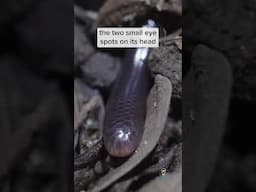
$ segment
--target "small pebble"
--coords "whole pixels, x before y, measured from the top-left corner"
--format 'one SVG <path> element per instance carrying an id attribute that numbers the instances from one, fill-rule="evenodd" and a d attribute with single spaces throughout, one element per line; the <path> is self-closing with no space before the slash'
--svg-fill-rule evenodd
<path id="1" fill-rule="evenodd" d="M 104 172 L 104 168 L 103 167 L 102 162 L 98 161 L 98 163 L 97 161 L 94 167 L 94 170 L 96 174 L 102 174 Z"/>

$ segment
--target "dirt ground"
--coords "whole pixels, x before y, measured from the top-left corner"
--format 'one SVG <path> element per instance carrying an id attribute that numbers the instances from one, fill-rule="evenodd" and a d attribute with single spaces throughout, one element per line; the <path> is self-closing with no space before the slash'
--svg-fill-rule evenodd
<path id="1" fill-rule="evenodd" d="M 167 161 L 170 167 L 175 166 L 175 156 L 169 155 L 175 147 L 181 145 L 184 139 L 183 152 L 185 156 L 185 167 L 183 171 L 183 180 L 190 190 L 201 191 L 229 191 L 241 190 L 254 191 L 254 174 L 248 169 L 256 166 L 252 163 L 255 156 L 255 151 L 251 149 L 254 141 L 245 133 L 246 142 L 238 143 L 240 131 L 238 127 L 250 127 L 247 122 L 252 122 L 251 110 L 255 104 L 255 56 L 254 52 L 255 46 L 255 13 L 254 15 L 255 5 L 252 0 L 245 3 L 229 1 L 212 1 L 200 1 L 184 2 L 182 15 L 184 19 L 182 32 L 184 50 L 182 50 L 182 43 L 174 37 L 180 36 L 179 30 L 180 22 L 177 15 L 177 8 L 173 16 L 173 10 L 162 11 L 158 7 L 160 1 L 152 1 L 148 4 L 156 11 L 152 14 L 163 28 L 164 36 L 161 46 L 152 53 L 149 63 L 153 78 L 156 73 L 168 78 L 173 86 L 169 112 L 164 131 L 153 151 L 135 168 L 130 166 L 126 170 L 126 160 L 120 162 L 114 166 L 109 166 L 116 161 L 107 156 L 88 158 L 87 162 L 97 159 L 101 159 L 107 168 L 96 177 L 92 169 L 96 169 L 98 165 L 84 166 L 83 173 L 78 166 L 74 177 L 81 178 L 80 173 L 86 175 L 86 179 L 75 184 L 82 187 L 77 189 L 90 189 L 95 192 L 104 188 L 108 191 L 136 191 L 142 190 L 155 191 L 155 188 L 146 188 L 157 184 L 159 177 L 159 169 L 166 167 Z M 111 83 L 114 79 L 113 71 L 118 71 L 119 66 L 122 62 L 123 53 L 117 53 L 112 50 L 105 51 L 95 50 L 95 39 L 94 30 L 96 26 L 95 21 L 97 17 L 111 16 L 111 8 L 120 7 L 121 17 L 123 9 L 130 13 L 129 5 L 127 9 L 118 4 L 113 6 L 113 1 L 109 1 L 108 8 L 100 9 L 104 4 L 101 0 L 93 3 L 77 1 L 75 9 L 76 14 L 77 44 L 84 42 L 84 47 L 78 44 L 76 51 L 79 59 L 76 63 L 82 70 L 78 70 L 77 85 L 82 79 L 89 88 L 93 88 L 92 93 L 96 90 L 95 97 L 103 96 L 97 105 L 103 108 L 108 99 Z M 202 76 L 199 80 L 198 91 L 205 95 L 209 102 L 204 103 L 202 95 L 197 96 L 192 92 L 188 94 L 188 98 L 181 98 L 181 63 L 182 65 L 183 79 L 188 79 L 191 69 L 195 71 L 194 76 Z M 152 15 L 138 5 L 134 10 L 137 14 L 132 23 Z M 114 13 L 112 20 L 101 20 L 101 25 L 116 25 L 122 23 L 122 18 Z M 203 119 L 198 125 L 199 132 L 195 129 L 191 137 L 189 125 L 195 119 Z M 186 118 L 187 110 L 189 120 L 182 123 L 185 129 L 181 132 L 181 112 Z M 196 107 L 190 106 L 194 103 L 189 101 L 194 97 L 201 106 L 198 113 Z M 203 113 L 207 111 L 220 116 L 204 117 Z M 199 139 L 200 143 L 199 149 L 195 151 L 197 144 L 196 135 L 201 135 Z M 238 115 L 243 105 L 244 116 Z M 181 111 L 181 104 L 190 105 Z M 105 75 L 102 79 L 99 71 L 103 70 Z M 148 173 L 147 170 L 157 167 L 153 172 Z M 169 168 L 167 172 L 174 174 L 173 169 Z M 96 132 L 97 137 L 100 142 L 101 135 Z M 177 181 L 170 175 L 172 183 Z M 100 64 L 103 57 L 105 66 Z M 90 50 L 88 54 L 84 55 L 85 50 Z M 97 118 L 102 120 L 102 116 L 98 114 Z M 195 169 L 186 169 L 186 165 Z M 83 30 L 86 37 L 81 36 Z M 213 168 L 216 161 L 217 169 Z M 160 180 L 161 186 L 166 186 Z M 91 145 L 87 144 L 86 151 Z M 190 160 L 195 163 L 187 164 Z M 166 16 L 171 19 L 165 21 Z M 111 66 L 112 70 L 105 69 Z M 249 134 L 252 130 L 246 129 Z M 220 64 L 226 66 L 225 70 Z M 243 150 L 248 152 L 240 154 Z M 137 13 L 137 8 L 142 13 Z M 164 164 L 161 159 L 166 159 Z M 132 4 L 136 1 L 128 1 Z M 172 127 L 168 130 L 168 124 Z M 223 179 L 227 184 L 223 185 Z M 170 140 L 166 143 L 161 141 Z M 183 61 L 181 62 L 181 51 Z M 106 77 L 111 77 L 107 81 Z M 195 85 L 187 84 L 191 87 Z"/>
<path id="2" fill-rule="evenodd" d="M 95 43 L 95 27 L 107 25 L 112 22 L 117 23 L 122 23 L 122 19 L 135 13 L 129 11 L 129 1 L 127 8 L 119 4 L 122 15 L 122 9 L 125 15 L 121 18 L 115 15 L 113 4 L 110 0 L 109 6 L 105 4 L 100 10 L 100 3 L 85 3 L 85 7 L 79 3 L 75 5 L 75 58 L 76 72 L 75 83 L 75 122 L 80 122 L 75 124 L 75 166 L 74 179 L 75 191 L 89 190 L 90 191 L 161 191 L 169 189 L 165 187 L 175 177 L 177 182 L 173 184 L 172 188 L 179 191 L 181 190 L 181 179 L 182 129 L 181 112 L 182 68 L 181 55 L 182 49 L 181 26 L 180 19 L 176 20 L 175 27 L 166 23 L 162 15 L 168 15 L 172 18 L 172 12 L 161 12 L 151 13 L 153 17 L 160 21 L 161 29 L 164 33 L 160 39 L 161 46 L 156 49 L 152 49 L 148 63 L 154 83 L 147 100 L 147 113 L 144 134 L 141 143 L 135 153 L 128 158 L 121 159 L 112 157 L 105 150 L 102 143 L 102 133 L 105 107 L 114 81 L 120 68 L 123 64 L 125 49 L 113 50 L 105 50 L 97 49 Z M 141 23 L 145 22 L 152 16 L 143 14 L 131 19 L 132 26 L 141 26 Z M 138 3 L 134 9 L 139 9 L 143 10 L 137 0 L 130 3 Z M 102 17 L 111 18 L 115 18 L 110 21 L 99 21 Z M 114 16 L 101 16 L 104 15 L 112 11 Z"/>
<path id="3" fill-rule="evenodd" d="M 0 125 L 1 129 L 0 142 L 0 192 L 26 192 L 73 191 L 73 174 L 75 191 L 130 191 L 181 191 L 181 179 L 186 191 L 229 192 L 246 191 L 251 192 L 256 191 L 256 145 L 254 136 L 256 96 L 255 64 L 256 36 L 256 0 L 204 0 L 183 1 L 182 18 L 179 0 L 149 0 L 141 1 L 129 0 L 127 6 L 120 1 L 109 0 L 109 4 L 103 9 L 104 0 L 76 0 L 74 7 L 74 57 L 67 53 L 73 52 L 73 28 L 67 30 L 63 25 L 73 14 L 55 10 L 66 10 L 69 5 L 65 0 L 45 1 L 19 1 L 13 0 L 1 5 L 0 32 L 0 74 L 1 78 L 0 85 Z M 101 132 L 106 111 L 105 107 L 114 81 L 123 62 L 124 50 L 100 50 L 96 48 L 95 28 L 99 25 L 137 25 L 141 25 L 150 15 L 160 26 L 160 47 L 151 52 L 148 63 L 154 83 L 148 97 L 146 125 L 142 142 L 136 153 L 129 158 L 119 159 L 111 157 L 104 149 Z M 67 50 L 63 43 L 64 34 L 72 37 L 72 49 Z M 57 22 L 61 33 L 45 30 L 56 27 Z M 75 71 L 73 84 L 73 63 Z M 74 134 L 74 144 L 70 136 Z M 54 40 L 56 47 L 51 45 Z"/>
<path id="4" fill-rule="evenodd" d="M 226 60 L 224 63 L 228 62 L 231 67 L 232 75 L 232 89 L 230 103 L 227 113 L 227 121 L 225 121 L 224 130 L 220 129 L 223 139 L 220 143 L 220 150 L 217 154 L 217 165 L 216 169 L 212 170 L 212 176 L 208 179 L 210 182 L 207 191 L 255 191 L 255 147 L 255 140 L 249 135 L 253 135 L 255 124 L 253 121 L 253 109 L 255 106 L 255 73 L 256 69 L 255 67 L 256 29 L 254 24 L 256 20 L 255 9 L 256 11 L 256 5 L 255 1 L 219 1 L 208 0 L 204 1 L 184 1 L 183 8 L 183 16 L 184 20 L 183 31 L 183 78 L 187 76 L 192 65 L 201 60 L 208 64 L 215 60 L 221 63 L 220 56 Z M 202 170 L 207 167 L 204 162 L 212 148 L 208 148 L 203 154 L 205 154 L 204 160 L 197 160 L 202 172 L 201 179 L 195 179 L 194 183 L 203 182 L 205 177 Z M 210 53 L 207 59 L 194 50 L 199 49 L 198 45 L 202 45 L 215 52 L 214 56 Z M 186 187 L 186 180 L 190 180 L 195 177 L 195 173 L 186 172 L 187 169 L 183 167 L 183 183 Z M 189 158 L 186 154 L 190 154 L 188 150 L 190 148 L 184 144 L 183 148 L 185 160 Z M 214 83 L 216 89 L 225 83 L 224 81 L 219 83 L 217 78 Z M 210 122 L 213 117 L 208 117 L 208 124 L 205 128 L 210 127 Z M 219 78 L 221 74 L 225 69 L 219 70 Z M 205 48 L 200 47 L 202 53 Z M 184 121 L 183 127 L 187 128 Z M 214 132 L 209 129 L 209 133 Z M 212 140 L 213 135 L 209 136 Z M 187 88 L 183 86 L 184 90 Z M 211 127 L 215 129 L 218 127 Z M 205 69 L 202 68 L 201 72 Z"/>

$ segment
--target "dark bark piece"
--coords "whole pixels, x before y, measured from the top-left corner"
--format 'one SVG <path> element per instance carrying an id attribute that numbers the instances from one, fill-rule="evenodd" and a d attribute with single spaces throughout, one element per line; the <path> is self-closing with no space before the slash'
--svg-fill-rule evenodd
<path id="1" fill-rule="evenodd" d="M 200 45 L 195 48 L 193 53 L 192 60 L 193 65 L 188 75 L 186 76 L 184 84 L 184 94 L 183 107 L 184 112 L 183 119 L 185 129 L 183 151 L 183 181 L 184 191 L 199 192 L 203 192 L 206 188 L 212 173 L 224 132 L 224 127 L 227 116 L 230 96 L 231 95 L 232 79 L 231 68 L 226 58 L 220 53 L 204 46 Z"/>

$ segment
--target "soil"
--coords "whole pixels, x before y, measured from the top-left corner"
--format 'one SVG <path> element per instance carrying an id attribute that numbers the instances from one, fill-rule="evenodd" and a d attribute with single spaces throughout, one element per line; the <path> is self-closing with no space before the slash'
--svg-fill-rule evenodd
<path id="1" fill-rule="evenodd" d="M 75 128 L 75 166 L 74 179 L 75 191 L 128 191 L 156 191 L 155 185 L 148 185 L 161 175 L 166 174 L 166 184 L 176 173 L 181 171 L 182 137 L 181 104 L 182 81 L 181 44 L 182 40 L 179 19 L 176 23 L 177 27 L 170 30 L 170 26 L 163 24 L 160 30 L 166 31 L 160 40 L 160 47 L 157 49 L 153 49 L 149 57 L 148 65 L 151 71 L 151 75 L 155 82 L 149 94 L 147 104 L 147 112 L 144 135 L 140 145 L 134 154 L 126 158 L 115 158 L 109 155 L 104 147 L 101 134 L 103 127 L 104 118 L 100 118 L 100 111 L 104 111 L 113 83 L 122 64 L 125 52 L 125 49 L 113 50 L 102 50 L 96 48 L 94 30 L 97 23 L 97 19 L 96 15 L 102 14 L 100 10 L 102 3 L 91 2 L 85 4 L 78 2 L 75 6 L 75 62 L 76 68 L 75 91 L 75 95 L 82 95 L 74 101 L 79 104 L 75 109 L 81 118 L 80 125 Z M 143 14 L 131 20 L 132 26 L 142 26 L 137 23 L 146 22 L 148 16 Z M 177 184 L 173 184 L 173 188 L 177 188 L 181 189 L 181 178 L 178 173 Z M 95 97 L 99 98 L 94 106 L 90 104 Z M 122 17 L 118 19 L 113 19 L 114 23 L 122 21 Z M 86 91 L 81 91 L 77 87 L 82 85 Z M 113 4 L 110 3 L 108 9 L 112 10 Z M 155 14 L 160 18 L 162 13 Z M 104 23 L 113 21 L 101 21 Z M 121 10 L 126 8 L 121 6 Z M 123 13 L 129 14 L 129 11 Z"/>

